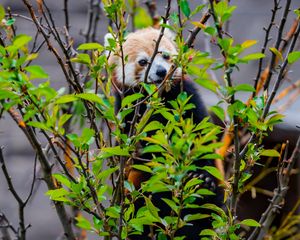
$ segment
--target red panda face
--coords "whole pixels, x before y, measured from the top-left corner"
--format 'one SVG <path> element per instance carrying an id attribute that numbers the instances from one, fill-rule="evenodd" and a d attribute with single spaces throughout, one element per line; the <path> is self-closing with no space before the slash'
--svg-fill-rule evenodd
<path id="1" fill-rule="evenodd" d="M 139 82 L 143 82 L 145 78 L 145 73 L 155 49 L 156 42 L 160 34 L 160 30 L 155 29 L 151 28 L 146 28 L 148 29 L 139 30 L 135 32 L 128 35 L 123 45 L 123 53 L 126 58 L 127 55 L 127 60 L 125 63 L 124 71 L 125 69 L 124 80 L 125 86 L 132 87 L 138 85 Z M 162 82 L 167 74 L 172 64 L 172 59 L 174 55 L 177 55 L 177 51 L 174 42 L 168 34 L 165 34 L 161 40 L 159 47 L 158 52 L 151 66 L 148 76 L 147 82 L 157 84 Z M 121 57 L 114 56 L 109 59 L 110 63 L 114 63 L 117 65 L 115 69 L 115 80 L 118 85 L 123 85 L 123 75 Z"/>

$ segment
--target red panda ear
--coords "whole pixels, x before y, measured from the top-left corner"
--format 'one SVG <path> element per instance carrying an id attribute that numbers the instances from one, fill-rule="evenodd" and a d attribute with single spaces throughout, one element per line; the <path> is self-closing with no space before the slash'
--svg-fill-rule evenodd
<path id="1" fill-rule="evenodd" d="M 104 40 L 104 45 L 105 47 L 110 46 L 109 41 L 109 39 L 114 39 L 112 34 L 111 33 L 107 33 L 106 35 L 105 33 Z"/>
<path id="2" fill-rule="evenodd" d="M 165 28 L 164 32 L 164 36 L 168 38 L 170 40 L 175 42 L 176 40 L 176 35 L 171 29 L 167 28 Z M 162 20 L 157 24 L 152 27 L 155 29 L 161 30 L 160 25 L 161 24 L 163 23 Z M 169 22 L 166 23 L 169 24 Z"/>

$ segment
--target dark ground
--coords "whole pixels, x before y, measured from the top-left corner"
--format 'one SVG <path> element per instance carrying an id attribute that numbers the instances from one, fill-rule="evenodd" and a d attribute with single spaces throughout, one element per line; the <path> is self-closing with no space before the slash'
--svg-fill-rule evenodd
<path id="1" fill-rule="evenodd" d="M 8 115 L 0 121 L 0 145 L 5 147 L 4 151 L 7 164 L 15 185 L 18 190 L 25 197 L 31 185 L 32 173 L 32 169 L 34 158 L 33 151 L 21 132 Z M 267 24 L 270 17 L 272 0 L 254 0 L 250 1 L 234 0 L 232 4 L 239 6 L 234 13 L 230 27 L 230 32 L 234 37 L 236 42 L 240 43 L 248 39 L 260 39 L 255 50 L 260 51 L 259 47 L 263 42 L 263 36 L 262 26 Z M 28 231 L 28 239 L 37 240 L 49 240 L 56 239 L 61 234 L 62 230 L 54 210 L 50 203 L 49 199 L 43 193 L 47 190 L 45 185 L 42 181 L 37 192 L 26 210 L 26 223 L 33 225 Z M 70 0 L 71 24 L 71 35 L 75 40 L 75 47 L 85 39 L 79 35 L 80 30 L 84 29 L 86 21 L 87 1 L 82 1 Z M 0 211 L 4 212 L 9 218 L 15 227 L 17 225 L 17 206 L 16 202 L 7 188 L 2 172 L 0 172 Z M 61 71 L 57 66 L 55 59 L 48 54 L 46 48 L 40 53 L 38 60 L 38 64 L 42 65 L 50 75 L 54 86 L 63 86 L 64 84 Z M 292 133 L 296 134 L 296 125 L 300 126 L 300 100 L 298 100 L 286 113 L 286 121 L 283 127 L 287 127 Z M 251 82 L 256 73 L 256 63 L 252 62 L 251 64 L 241 67 L 240 72 L 235 73 L 233 76 L 233 82 Z M 63 1 L 53 0 L 46 0 L 51 9 L 54 13 L 57 25 L 61 26 L 64 24 L 62 12 Z M 0 0 L 0 4 L 11 7 L 13 13 L 28 15 L 21 0 Z M 25 33 L 30 35 L 34 35 L 35 27 L 29 22 L 17 18 L 18 33 Z M 106 32 L 107 21 L 102 21 L 99 25 L 98 36 L 99 42 L 103 43 L 103 37 Z M 209 105 L 214 104 L 219 100 L 206 91 L 201 90 L 204 96 L 204 100 Z M 298 61 L 298 67 L 289 75 L 292 80 L 297 80 L 300 75 L 300 65 Z M 160 12 L 162 14 L 165 1 L 158 1 Z M 292 10 L 299 6 L 299 1 L 294 0 Z M 203 48 L 203 44 L 198 37 L 197 47 Z M 199 2 L 195 0 L 191 3 L 196 4 Z M 240 96 L 245 99 L 247 96 Z"/>

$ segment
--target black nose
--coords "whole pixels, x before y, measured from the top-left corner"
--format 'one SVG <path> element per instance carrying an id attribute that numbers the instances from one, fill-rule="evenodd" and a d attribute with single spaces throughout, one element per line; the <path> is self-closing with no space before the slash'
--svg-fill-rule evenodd
<path id="1" fill-rule="evenodd" d="M 162 78 L 166 78 L 165 77 L 167 73 L 166 69 L 164 67 L 160 66 L 158 66 L 156 73 L 156 75 Z"/>

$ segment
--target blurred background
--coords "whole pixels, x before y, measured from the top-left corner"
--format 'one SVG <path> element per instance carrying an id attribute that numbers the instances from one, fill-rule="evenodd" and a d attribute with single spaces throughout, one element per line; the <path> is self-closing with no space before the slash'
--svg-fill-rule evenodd
<path id="1" fill-rule="evenodd" d="M 25 197 L 30 189 L 32 177 L 32 172 L 34 161 L 34 154 L 30 146 L 22 133 L 9 116 L 5 115 L 0 121 L 0 146 L 4 146 L 4 156 L 11 176 L 17 190 Z M 264 32 L 262 28 L 268 24 L 271 16 L 271 11 L 273 0 L 253 0 L 249 1 L 241 0 L 230 0 L 231 4 L 237 6 L 229 26 L 229 32 L 234 38 L 236 43 L 241 43 L 249 39 L 259 40 L 258 44 L 250 49 L 251 52 L 259 52 L 261 44 L 263 44 Z M 41 239 L 48 240 L 56 239 L 61 235 L 62 231 L 58 218 L 47 196 L 43 195 L 47 190 L 44 182 L 38 180 L 38 188 L 25 212 L 26 216 L 26 223 L 32 225 L 28 231 L 28 239 L 37 240 Z M 83 0 L 79 1 L 73 0 L 69 0 L 70 20 L 70 35 L 74 40 L 74 48 L 84 41 L 84 37 L 80 33 L 84 31 L 87 24 L 87 15 L 89 0 Z M 286 115 L 285 122 L 278 127 L 271 137 L 275 141 L 284 141 L 288 139 L 293 143 L 299 134 L 299 130 L 296 126 L 300 126 L 300 98 L 283 113 Z M 63 75 L 54 57 L 48 51 L 45 45 L 40 52 L 38 60 L 36 62 L 43 67 L 49 73 L 52 86 L 58 88 L 65 85 Z M 17 226 L 17 203 L 9 191 L 2 172 L 0 170 L 0 211 L 7 215 L 14 226 Z M 257 73 L 257 61 L 252 61 L 248 64 L 240 67 L 240 71 L 235 71 L 233 75 L 233 83 L 252 83 Z M 64 24 L 63 5 L 63 1 L 55 0 L 45 0 L 51 11 L 54 16 L 57 26 L 62 28 Z M 21 0 L 0 0 L 0 2 L 5 8 L 10 7 L 13 14 L 29 15 Z M 36 29 L 32 22 L 16 17 L 17 34 L 23 33 L 34 36 L 36 32 Z M 103 13 L 101 13 L 96 40 L 103 44 L 103 38 L 107 30 L 108 21 Z M 289 79 L 281 87 L 281 89 L 300 79 L 300 63 L 298 62 L 289 75 Z M 215 95 L 203 89 L 200 89 L 205 103 L 209 106 L 215 104 L 218 100 Z M 205 35 L 199 34 L 196 41 L 195 47 L 205 52 Z M 157 0 L 158 10 L 159 14 L 163 14 L 166 1 L 161 0 Z M 299 194 L 298 186 L 294 184 L 291 191 L 292 195 L 291 198 L 296 198 Z M 287 30 L 295 17 L 295 13 L 290 13 L 287 24 Z M 291 9 L 295 9 L 300 7 L 299 0 L 293 0 Z M 190 0 L 191 7 L 199 4 L 200 0 Z M 248 98 L 248 94 L 237 96 L 244 100 Z M 266 205 L 259 205 L 254 206 L 263 210 Z M 221 83 L 222 82 L 219 73 L 215 73 Z M 212 51 L 217 52 L 215 47 L 211 45 Z M 284 101 L 274 107 L 280 107 Z M 273 31 L 270 36 L 276 36 Z M 140 1 L 142 7 L 144 1 Z M 270 51 L 266 51 L 270 56 Z M 32 4 L 36 2 L 31 0 Z M 298 41 L 298 50 L 300 44 Z M 279 22 L 277 17 L 276 23 Z"/>

